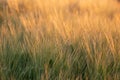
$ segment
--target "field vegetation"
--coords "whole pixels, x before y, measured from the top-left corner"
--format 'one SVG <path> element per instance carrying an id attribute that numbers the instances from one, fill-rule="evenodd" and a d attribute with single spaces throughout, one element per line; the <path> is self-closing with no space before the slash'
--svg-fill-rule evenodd
<path id="1" fill-rule="evenodd" d="M 120 2 L 116 0 L 0 0 L 0 80 L 120 80 Z"/>

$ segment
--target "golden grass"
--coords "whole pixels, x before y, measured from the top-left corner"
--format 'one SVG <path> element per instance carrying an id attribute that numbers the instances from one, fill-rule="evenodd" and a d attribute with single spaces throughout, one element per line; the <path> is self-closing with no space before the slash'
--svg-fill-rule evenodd
<path id="1" fill-rule="evenodd" d="M 81 0 L 58 0 L 60 1 L 54 0 L 8 0 L 5 2 L 0 2 L 1 7 L 0 8 L 0 54 L 4 54 L 7 53 L 11 54 L 15 52 L 23 53 L 27 51 L 33 57 L 33 61 L 37 64 L 37 60 L 36 59 L 38 54 L 43 55 L 43 63 L 42 67 L 44 67 L 44 73 L 40 76 L 42 80 L 47 80 L 52 79 L 50 75 L 57 76 L 53 79 L 60 79 L 60 80 L 65 79 L 77 80 L 81 79 L 86 80 L 88 79 L 93 80 L 98 79 L 97 76 L 103 76 L 98 78 L 100 79 L 109 80 L 116 79 L 120 80 L 119 72 L 120 48 L 119 43 L 120 45 L 120 11 L 120 3 L 114 0 Z M 49 61 L 51 54 L 54 58 L 54 64 L 50 59 L 50 64 L 54 65 L 54 68 L 49 68 Z M 87 65 L 87 70 L 83 71 L 84 74 L 77 72 L 85 69 L 80 66 L 82 65 Z M 7 79 L 3 73 L 1 77 L 2 70 L 0 70 L 0 79 Z M 16 74 L 13 75 L 11 70 L 11 75 L 9 76 L 12 80 L 16 79 Z M 1 64 L 5 64 L 4 59 L 0 62 L 0 68 L 3 67 Z M 53 73 L 53 75 L 51 70 L 58 71 L 58 75 Z M 19 77 L 19 79 L 24 79 L 23 77 Z M 38 75 L 36 69 L 36 76 Z M 74 73 L 68 73 L 72 71 Z M 38 77 L 33 79 L 39 79 Z M 80 57 L 82 54 L 83 58 Z M 63 66 L 59 68 L 62 64 Z M 111 67 L 113 70 L 112 72 Z"/>

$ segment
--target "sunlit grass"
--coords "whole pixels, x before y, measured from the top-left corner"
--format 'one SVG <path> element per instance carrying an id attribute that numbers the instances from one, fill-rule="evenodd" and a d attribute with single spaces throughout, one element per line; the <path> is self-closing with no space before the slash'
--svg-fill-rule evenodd
<path id="1" fill-rule="evenodd" d="M 8 0 L 0 3 L 0 80 L 119 80 L 120 78 L 120 20 L 120 7 L 118 2 L 113 0 L 99 0 L 101 1 L 95 0 L 63 0 L 65 1 L 59 0 L 60 1 L 52 0 L 12 0 Z"/>

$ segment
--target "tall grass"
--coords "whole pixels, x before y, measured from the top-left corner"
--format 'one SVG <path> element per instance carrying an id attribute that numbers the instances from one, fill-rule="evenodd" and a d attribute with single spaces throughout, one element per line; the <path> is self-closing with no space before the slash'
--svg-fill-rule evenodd
<path id="1" fill-rule="evenodd" d="M 113 0 L 109 0 L 109 5 L 107 0 L 85 0 L 87 1 L 81 0 L 82 1 L 76 0 L 63 0 L 65 1 L 59 0 L 60 1 L 54 0 L 8 0 L 0 3 L 0 80 L 119 80 L 120 78 L 120 20 L 120 14 L 119 3 Z"/>

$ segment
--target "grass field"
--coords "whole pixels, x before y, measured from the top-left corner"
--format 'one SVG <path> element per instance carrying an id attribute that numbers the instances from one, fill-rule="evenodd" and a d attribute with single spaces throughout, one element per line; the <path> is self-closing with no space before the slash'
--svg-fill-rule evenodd
<path id="1" fill-rule="evenodd" d="M 119 0 L 62 0 L 1 0 L 0 3 L 0 80 L 120 80 L 120 5 Z"/>

